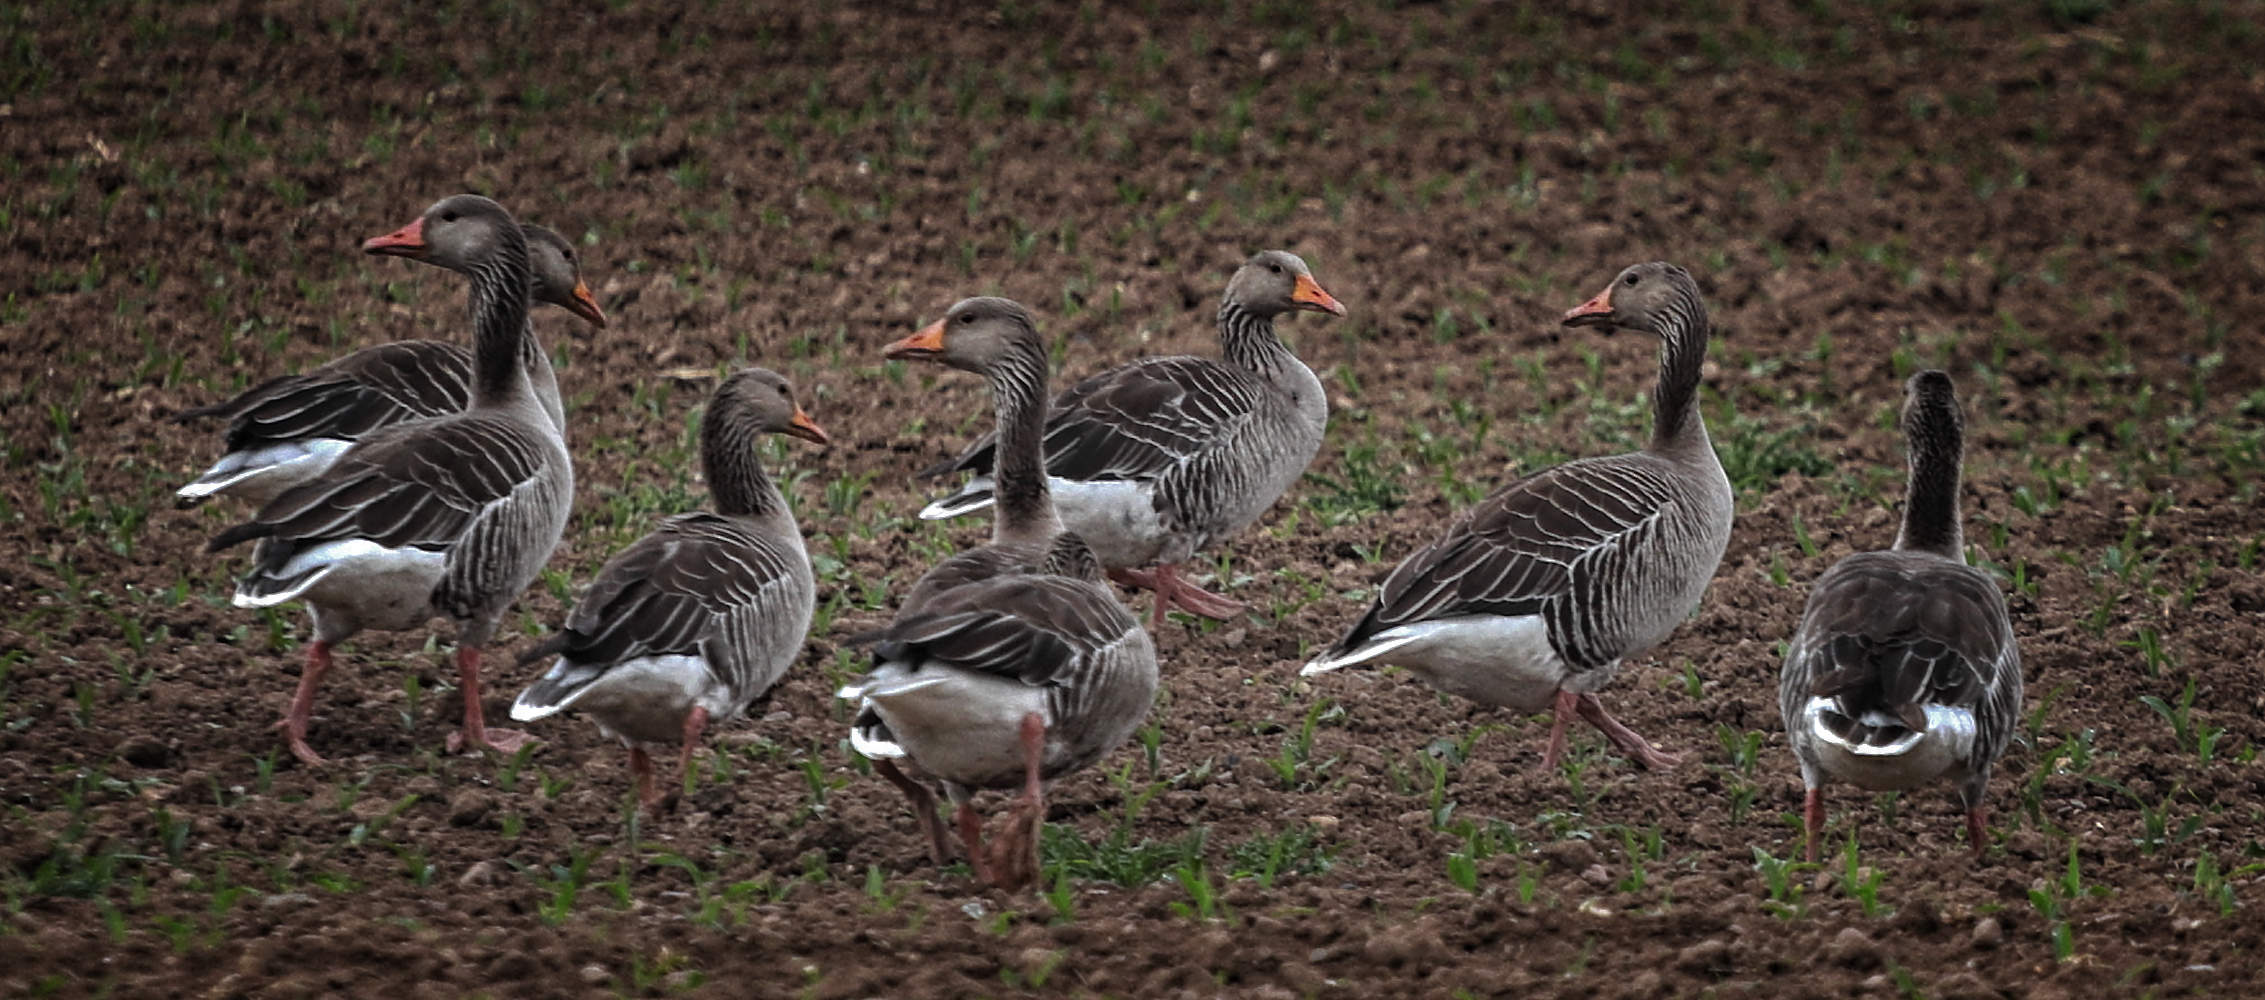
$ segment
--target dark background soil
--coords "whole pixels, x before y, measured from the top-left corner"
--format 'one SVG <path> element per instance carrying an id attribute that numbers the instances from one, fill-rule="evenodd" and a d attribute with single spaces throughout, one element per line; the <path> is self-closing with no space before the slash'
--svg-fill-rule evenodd
<path id="1" fill-rule="evenodd" d="M 2248 996 L 2259 985 L 2260 649 L 2265 275 L 2265 10 L 2255 3 L 1374 4 L 436 4 L 324 0 L 303 4 L 27 4 L 0 15 L 0 885 L 0 990 L 56 996 L 1816 996 Z M 757 362 L 790 374 L 835 447 L 780 446 L 832 609 L 774 699 L 719 735 L 674 815 L 628 823 L 624 759 L 580 719 L 549 723 L 525 762 L 442 756 L 457 710 L 441 637 L 368 634 L 349 646 L 319 705 L 313 739 L 332 767 L 299 768 L 270 731 L 294 681 L 305 623 L 227 606 L 236 561 L 200 551 L 237 510 L 172 511 L 169 492 L 215 457 L 215 436 L 161 417 L 386 337 L 458 335 L 463 293 L 451 277 L 353 250 L 465 188 L 575 236 L 614 326 L 595 333 L 543 315 L 571 408 L 581 496 L 566 544 L 491 653 L 507 664 L 611 551 L 701 496 L 686 430 L 705 387 L 682 371 Z M 1336 397 L 1331 437 L 1311 478 L 1207 569 L 1254 608 L 1243 620 L 1169 625 L 1155 738 L 1059 785 L 1047 841 L 1054 898 L 983 891 L 961 866 L 933 870 L 897 795 L 851 760 L 832 689 L 859 662 L 836 644 L 982 524 L 919 525 L 913 471 L 985 425 L 988 409 L 973 379 L 884 365 L 877 349 L 969 293 L 1006 293 L 1035 307 L 1072 377 L 1141 353 L 1210 352 L 1216 295 L 1235 265 L 1264 246 L 1298 251 L 1352 314 L 1285 324 Z M 1537 774 L 1539 723 L 1439 698 L 1399 673 L 1296 677 L 1394 562 L 1512 471 L 1640 442 L 1654 364 L 1649 343 L 1562 330 L 1554 320 L 1631 262 L 1663 257 L 1698 273 L 1718 323 L 1704 403 L 1743 498 L 1731 550 L 1703 607 L 1606 695 L 1623 720 L 1691 760 L 1672 774 L 1644 773 L 1584 733 L 1567 772 Z M 1892 540 L 1901 379 L 1926 365 L 1951 370 L 1972 414 L 1967 499 L 1973 555 L 2005 573 L 2027 667 L 2030 715 L 1992 790 L 1991 845 L 1970 860 L 1946 789 L 1887 800 L 1836 789 L 1828 844 L 1856 835 L 1860 859 L 1771 876 L 1798 848 L 1798 780 L 1773 709 L 1777 655 L 1809 584 L 1834 558 Z M 489 710 L 499 713 L 528 673 L 502 667 Z"/>

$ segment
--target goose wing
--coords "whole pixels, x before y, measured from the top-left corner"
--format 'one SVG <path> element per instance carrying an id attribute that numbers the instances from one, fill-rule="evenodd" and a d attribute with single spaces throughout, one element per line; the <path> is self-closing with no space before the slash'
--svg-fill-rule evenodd
<path id="1" fill-rule="evenodd" d="M 1335 652 L 1350 651 L 1378 633 L 1395 626 L 1460 614 L 1549 615 L 1550 633 L 1568 663 L 1584 669 L 1612 660 L 1612 623 L 1598 614 L 1600 601 L 1581 597 L 1629 585 L 1665 520 L 1682 500 L 1665 471 L 1637 455 L 1572 462 L 1512 481 L 1474 507 L 1439 538 L 1407 557 L 1388 577 L 1368 611 L 1337 643 Z"/>
<path id="2" fill-rule="evenodd" d="M 1191 459 L 1232 436 L 1253 418 L 1263 387 L 1251 373 L 1204 358 L 1183 356 L 1144 359 L 1096 374 L 1068 389 L 1053 402 L 1044 441 L 1049 475 L 1075 481 L 1152 480 L 1188 463 Z M 954 458 L 924 469 L 923 477 L 964 470 L 988 475 L 994 465 L 995 434 L 986 434 Z"/>
<path id="3" fill-rule="evenodd" d="M 562 630 L 519 657 L 522 664 L 562 653 L 580 663 L 612 664 L 647 656 L 728 652 L 706 649 L 722 622 L 743 615 L 764 616 L 781 606 L 800 556 L 742 522 L 705 512 L 676 516 L 611 559 L 575 607 Z"/>
<path id="4" fill-rule="evenodd" d="M 229 418 L 224 444 L 229 451 L 318 438 L 357 440 L 387 426 L 411 420 L 461 412 L 469 406 L 470 354 L 463 347 L 439 341 L 419 340 L 383 344 L 360 350 L 310 371 L 274 378 L 225 402 L 174 414 L 175 422 L 218 416 Z"/>
<path id="5" fill-rule="evenodd" d="M 1789 664 L 1798 663 L 1807 688 L 1797 682 L 1793 696 L 1837 696 L 1896 714 L 1916 729 L 1925 729 L 1922 705 L 1933 703 L 1988 711 L 2010 686 L 2018 693 L 2019 660 L 2001 592 L 1986 575 L 1964 564 L 1934 556 L 1891 551 L 1862 553 L 1841 560 L 1817 582 L 1797 635 Z"/>

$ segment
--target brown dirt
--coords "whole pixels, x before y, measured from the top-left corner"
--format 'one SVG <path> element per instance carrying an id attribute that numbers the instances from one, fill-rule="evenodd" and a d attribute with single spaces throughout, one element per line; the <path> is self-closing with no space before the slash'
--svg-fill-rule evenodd
<path id="1" fill-rule="evenodd" d="M 2265 307 L 2265 85 L 2256 4 L 1573 5 L 1561 14 L 1475 5 L 900 5 L 431 6 L 326 2 L 14 8 L 0 55 L 0 331 L 0 663 L 0 985 L 11 995 L 110 996 L 1821 996 L 2247 996 L 2264 977 L 2254 871 L 2264 789 L 2257 491 L 2265 362 L 2251 333 Z M 493 653 L 506 663 L 607 553 L 698 495 L 683 431 L 699 392 L 660 371 L 753 361 L 788 372 L 840 445 L 781 448 L 838 611 L 768 706 L 720 734 L 676 815 L 630 827 L 622 756 L 579 720 L 548 725 L 526 766 L 439 754 L 456 712 L 439 646 L 418 634 L 363 636 L 324 691 L 313 740 L 338 763 L 316 773 L 275 752 L 305 624 L 229 608 L 230 559 L 199 548 L 232 511 L 172 512 L 167 493 L 212 458 L 214 441 L 159 418 L 376 339 L 458 330 L 462 292 L 445 276 L 351 251 L 442 195 L 470 187 L 588 241 L 586 269 L 617 325 L 596 335 L 544 317 L 573 407 L 582 496 L 570 538 Z M 1071 865 L 1072 914 L 929 867 L 902 803 L 843 750 L 839 637 L 887 616 L 892 593 L 981 525 L 912 525 L 913 471 L 984 423 L 972 380 L 883 366 L 876 350 L 964 294 L 999 291 L 1036 306 L 1076 375 L 1142 352 L 1208 351 L 1217 289 L 1249 250 L 1299 251 L 1353 314 L 1288 326 L 1339 398 L 1318 475 L 1222 552 L 1248 619 L 1167 628 L 1159 737 L 1059 786 L 1047 859 L 1070 866 L 1073 844 L 1202 842 L 1213 909 L 1175 877 L 1127 887 Z M 1703 608 L 1607 694 L 1630 725 L 1693 758 L 1673 774 L 1646 774 L 1582 736 L 1573 774 L 1536 774 L 1538 723 L 1438 698 L 1398 673 L 1298 680 L 1296 664 L 1357 612 L 1365 588 L 1455 509 L 1517 467 L 1627 447 L 1643 430 L 1648 346 L 1563 332 L 1553 320 L 1629 262 L 1657 257 L 1699 272 L 1720 328 L 1706 400 L 1719 445 L 1753 461 L 1733 547 Z M 1920 364 L 1950 368 L 1974 414 L 1968 503 L 1977 553 L 2009 571 L 2034 716 L 1995 784 L 1991 849 L 1970 861 L 1946 792 L 1909 794 L 1888 809 L 1837 789 L 1832 837 L 1856 830 L 1881 909 L 1868 915 L 1838 863 L 1792 875 L 1800 907 L 1777 906 L 1756 858 L 1796 852 L 1798 782 L 1773 711 L 1776 657 L 1809 582 L 1837 556 L 1889 542 L 1901 463 L 1891 419 L 1902 377 Z M 2208 763 L 2141 699 L 2192 693 L 2197 725 L 2224 729 Z M 1319 846 L 1263 881 L 1250 847 L 1304 835 Z M 1348 507 L 1330 483 L 1396 487 L 1396 507 Z M 1312 713 L 1310 755 L 1283 780 L 1279 761 Z M 1746 732 L 1762 740 L 1749 777 L 1728 749 Z M 503 669 L 489 711 L 500 712 L 524 674 Z"/>

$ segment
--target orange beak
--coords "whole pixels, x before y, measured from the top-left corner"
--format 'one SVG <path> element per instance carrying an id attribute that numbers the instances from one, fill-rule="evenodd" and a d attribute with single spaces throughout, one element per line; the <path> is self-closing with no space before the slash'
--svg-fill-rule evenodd
<path id="1" fill-rule="evenodd" d="M 1291 299 L 1304 309 L 1342 316 L 1346 314 L 1345 307 L 1308 275 L 1297 275 Z"/>
<path id="2" fill-rule="evenodd" d="M 941 356 L 945 350 L 944 336 L 946 327 L 945 320 L 940 319 L 912 335 L 892 343 L 884 349 L 884 356 L 890 360 L 918 359 L 933 359 Z"/>
<path id="3" fill-rule="evenodd" d="M 1611 302 L 1612 284 L 1584 303 L 1568 311 L 1561 322 L 1568 326 L 1610 326 L 1614 322 L 1615 312 Z"/>
<path id="4" fill-rule="evenodd" d="M 422 259 L 428 249 L 423 234 L 424 219 L 421 217 L 392 233 L 368 239 L 362 244 L 362 250 L 368 254 L 401 257 L 415 260 Z"/>
<path id="5" fill-rule="evenodd" d="M 608 319 L 593 294 L 584 283 L 578 280 L 572 295 L 572 301 L 567 307 L 573 314 L 583 319 L 595 328 L 604 329 L 608 326 Z"/>
<path id="6" fill-rule="evenodd" d="M 798 406 L 784 433 L 821 445 L 830 445 L 830 438 L 824 430 Z"/>

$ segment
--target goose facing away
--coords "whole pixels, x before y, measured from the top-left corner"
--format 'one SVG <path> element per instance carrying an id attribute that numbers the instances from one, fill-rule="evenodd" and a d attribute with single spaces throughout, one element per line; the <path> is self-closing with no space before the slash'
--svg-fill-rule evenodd
<path id="1" fill-rule="evenodd" d="M 1084 537 L 1119 584 L 1156 591 L 1153 625 L 1173 606 L 1212 618 L 1230 617 L 1243 606 L 1181 578 L 1177 564 L 1254 523 L 1307 469 L 1322 442 L 1328 416 L 1325 392 L 1313 372 L 1290 351 L 1273 328 L 1276 316 L 1301 310 L 1343 315 L 1346 308 L 1317 283 L 1303 259 L 1283 251 L 1264 251 L 1251 258 L 1230 280 L 1219 307 L 1218 326 L 1224 360 L 1186 356 L 1141 359 L 1091 376 L 1067 390 L 1054 403 L 1045 424 L 1043 449 L 1054 505 L 1065 527 Z M 954 517 L 992 504 L 996 439 L 987 435 L 954 457 L 922 471 L 923 478 L 964 470 L 976 475 L 958 492 L 929 504 L 920 515 L 929 519 Z"/>
<path id="2" fill-rule="evenodd" d="M 1779 707 L 1805 783 L 1804 823 L 1808 859 L 1815 862 L 1824 815 L 1821 786 L 1828 778 L 1873 791 L 1904 790 L 1938 780 L 1956 780 L 1972 849 L 1978 856 L 1985 848 L 1985 800 L 1991 769 L 2008 745 L 2023 702 L 2023 680 L 2017 645 L 2002 593 L 1989 575 L 1965 563 L 1960 496 L 1963 423 L 1953 384 L 1943 371 L 1922 371 L 1908 380 L 1902 424 L 1908 449 L 1908 487 L 1901 527 L 1892 549 L 1855 554 L 1836 563 L 1815 584 L 1781 669 Z"/>
<path id="3" fill-rule="evenodd" d="M 997 508 L 992 543 L 945 559 L 911 589 L 892 623 L 877 633 L 871 672 L 838 692 L 859 706 L 852 728 L 852 745 L 908 797 L 938 865 L 950 852 L 932 791 L 915 774 L 936 780 L 955 805 L 959 834 L 978 877 L 1011 892 L 1037 878 L 1037 838 L 1047 782 L 1090 765 L 1124 742 L 1146 717 L 1159 684 L 1155 648 L 1149 635 L 1103 580 L 1099 559 L 1075 532 L 1062 532 L 1051 504 L 1039 443 L 1044 427 L 1046 352 L 1028 312 L 1008 299 L 978 298 L 958 302 L 940 321 L 887 348 L 890 358 L 928 360 L 984 375 L 993 394 L 998 425 Z M 981 843 L 982 823 L 970 800 L 978 789 L 1021 787 L 1004 831 L 987 848 Z"/>
<path id="4" fill-rule="evenodd" d="M 641 803 L 649 810 L 659 807 L 647 745 L 681 743 L 680 773 L 686 773 L 705 728 L 734 720 L 781 679 L 800 650 L 815 608 L 814 580 L 802 537 L 783 494 L 762 469 L 755 449 L 764 435 L 781 432 L 825 446 L 828 436 L 796 403 L 790 383 L 772 371 L 753 367 L 734 374 L 716 390 L 701 423 L 701 455 L 715 510 L 673 516 L 607 562 L 559 631 L 518 658 L 521 665 L 556 656 L 553 666 L 518 697 L 511 714 L 516 721 L 535 721 L 571 707 L 590 714 L 603 733 L 628 747 Z"/>
<path id="5" fill-rule="evenodd" d="M 473 356 L 464 346 L 438 340 L 404 340 L 363 348 L 306 372 L 273 378 L 227 401 L 174 414 L 168 419 L 177 422 L 225 416 L 224 455 L 200 477 L 177 491 L 177 506 L 190 507 L 221 494 L 243 500 L 256 508 L 323 471 L 359 439 L 394 423 L 461 412 L 469 405 Z M 523 224 L 534 278 L 532 299 L 562 307 L 601 330 L 607 325 L 606 315 L 580 277 L 578 257 L 571 243 L 547 227 Z M 529 374 L 548 417 L 564 432 L 563 407 L 553 369 L 530 338 Z"/>
<path id="6" fill-rule="evenodd" d="M 526 740 L 522 733 L 485 727 L 478 682 L 481 653 L 502 615 L 548 559 L 564 530 L 573 497 L 572 466 L 561 435 L 534 395 L 526 365 L 529 351 L 527 248 L 520 228 L 499 204 L 477 195 L 456 195 L 434 204 L 415 223 L 365 244 L 366 251 L 418 260 L 470 275 L 474 339 L 470 407 L 458 414 L 389 426 L 359 441 L 319 476 L 286 491 L 251 518 L 214 536 L 211 552 L 257 540 L 252 569 L 240 580 L 233 603 L 240 607 L 267 607 L 303 599 L 313 616 L 315 637 L 289 711 L 280 725 L 295 755 L 310 765 L 323 763 L 305 740 L 313 699 L 337 643 L 366 628 L 397 630 L 418 627 L 437 614 L 455 619 L 458 671 L 464 702 L 463 730 L 448 737 L 451 752 L 465 744 L 513 752 Z"/>
<path id="7" fill-rule="evenodd" d="M 1661 752 L 1607 714 L 1597 694 L 1626 661 L 1663 641 L 1700 601 L 1727 545 L 1734 513 L 1733 495 L 1696 405 L 1697 388 L 1711 325 L 1696 284 L 1682 268 L 1657 261 L 1628 267 L 1601 293 L 1565 314 L 1565 325 L 1628 329 L 1654 334 L 1662 343 L 1651 440 L 1639 452 L 1577 460 L 1515 479 L 1464 513 L 1437 539 L 1400 562 L 1360 620 L 1302 670 L 1305 676 L 1352 666 L 1397 664 L 1442 691 L 1486 704 L 1554 715 L 1542 766 L 1554 769 L 1562 753 L 1568 717 L 1578 713 L 1624 752 L 1655 770 L 1673 767 L 1680 758 Z"/>

